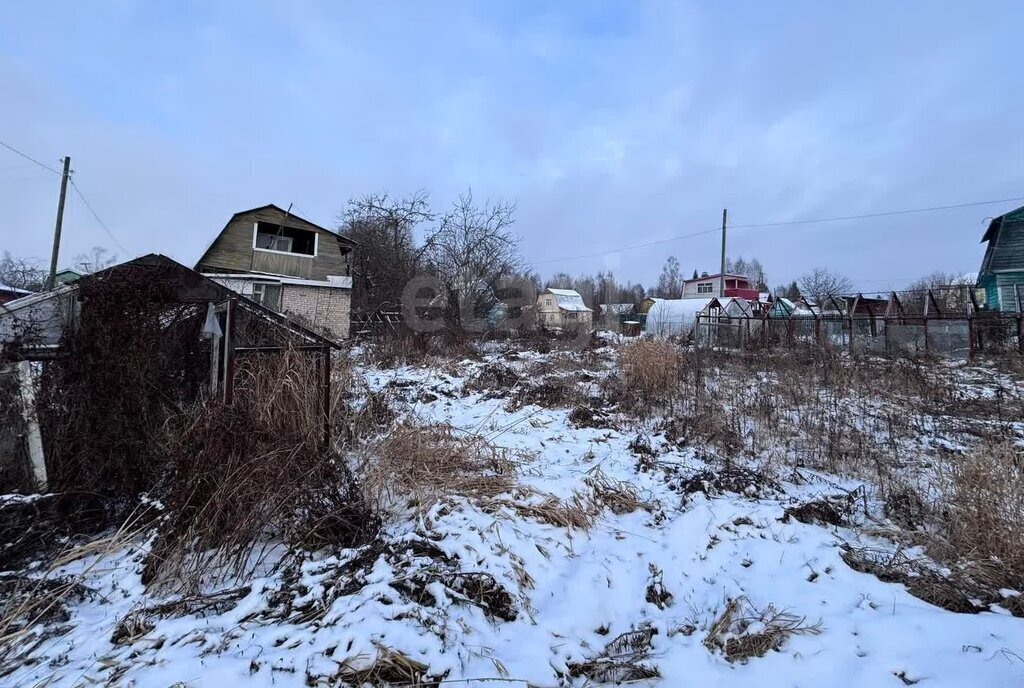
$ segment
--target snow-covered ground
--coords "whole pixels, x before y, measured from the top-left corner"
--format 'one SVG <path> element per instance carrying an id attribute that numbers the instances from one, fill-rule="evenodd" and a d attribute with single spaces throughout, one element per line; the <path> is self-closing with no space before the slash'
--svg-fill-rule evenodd
<path id="1" fill-rule="evenodd" d="M 69 574 L 91 567 L 82 580 L 93 592 L 70 604 L 64 632 L 42 640 L 30 655 L 35 659 L 0 680 L 3 685 L 266 686 L 338 685 L 361 678 L 410 685 L 418 675 L 457 685 L 583 686 L 618 678 L 644 685 L 685 686 L 1024 686 L 1024 621 L 997 607 L 980 614 L 955 614 L 910 595 L 905 587 L 850 568 L 841 556 L 845 544 L 895 551 L 895 543 L 865 534 L 860 515 L 840 526 L 784 518 L 786 510 L 832 494 L 846 500 L 859 483 L 809 470 L 789 470 L 774 483 L 739 471 L 737 492 L 724 491 L 688 479 L 724 470 L 706 451 L 669 444 L 650 421 L 614 422 L 611 427 L 576 427 L 569 408 L 509 405 L 507 393 L 465 390 L 468 379 L 496 361 L 522 371 L 552 357 L 525 351 L 509 360 L 497 351 L 478 361 L 460 361 L 443 367 L 359 368 L 370 390 L 391 389 L 404 414 L 424 423 L 445 423 L 509 449 L 520 463 L 517 481 L 532 491 L 512 498 L 535 502 L 548 494 L 563 500 L 594 493 L 594 484 L 628 485 L 642 506 L 624 514 L 605 507 L 590 528 L 565 528 L 531 517 L 499 500 L 481 504 L 455 495 L 406 518 L 388 518 L 380 546 L 307 559 L 297 571 L 282 571 L 250 581 L 219 604 L 152 609 L 166 600 L 150 596 L 140 583 L 141 546 L 123 548 L 100 562 L 88 557 L 67 566 Z M 773 612 L 797 631 L 779 636 L 762 656 L 726 658 L 726 644 L 771 629 Z M 482 592 L 465 582 L 477 574 L 489 574 L 497 585 Z M 630 446 L 642 431 L 657 456 L 646 458 Z M 737 613 L 721 635 L 713 626 L 728 607 Z"/>

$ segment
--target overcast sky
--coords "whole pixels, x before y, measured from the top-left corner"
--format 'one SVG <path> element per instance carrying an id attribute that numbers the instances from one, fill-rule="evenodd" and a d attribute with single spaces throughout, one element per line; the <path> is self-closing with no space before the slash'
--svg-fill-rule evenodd
<path id="1" fill-rule="evenodd" d="M 191 265 L 233 212 L 273 202 L 330 227 L 350 196 L 379 191 L 403 194 L 424 188 L 439 210 L 469 186 L 477 198 L 514 200 L 524 253 L 541 274 L 607 271 L 652 286 L 667 255 L 677 255 L 685 271 L 716 269 L 719 237 L 714 234 L 581 260 L 553 260 L 707 230 L 719 225 L 723 206 L 736 224 L 828 217 L 1024 196 L 1024 76 L 1020 47 L 1024 5 L 1019 2 L 703 2 L 295 2 L 34 2 L 0 4 L 0 139 L 55 167 L 69 153 L 78 186 L 123 248 L 108 237 L 73 193 L 66 217 L 62 261 L 98 243 L 125 257 L 159 251 Z M 877 219 L 781 228 L 737 229 L 730 234 L 730 255 L 760 258 L 774 286 L 820 264 L 842 271 L 865 291 L 897 286 L 930 271 L 977 271 L 985 218 L 1024 205 L 1024 201 Z M 0 247 L 18 255 L 48 257 L 58 188 L 57 177 L 0 148 Z"/>

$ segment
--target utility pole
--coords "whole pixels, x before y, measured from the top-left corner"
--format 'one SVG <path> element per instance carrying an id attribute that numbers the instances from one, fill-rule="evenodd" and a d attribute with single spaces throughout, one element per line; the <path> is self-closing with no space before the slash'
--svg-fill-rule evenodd
<path id="1" fill-rule="evenodd" d="M 46 289 L 52 289 L 54 285 L 59 253 L 61 235 L 66 193 L 70 172 L 70 156 L 65 156 L 63 160 L 63 168 L 54 234 L 49 273 L 46 284 Z"/>
<path id="2" fill-rule="evenodd" d="M 721 253 L 720 278 L 720 297 L 724 297 L 726 280 L 725 276 L 726 270 L 726 237 L 727 215 L 727 209 L 723 209 L 722 218 L 722 230 Z"/>

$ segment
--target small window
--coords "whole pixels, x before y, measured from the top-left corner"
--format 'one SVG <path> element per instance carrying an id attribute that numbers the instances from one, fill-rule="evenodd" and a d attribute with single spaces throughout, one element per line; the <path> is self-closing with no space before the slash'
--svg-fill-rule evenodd
<path id="1" fill-rule="evenodd" d="M 317 232 L 285 226 L 270 222 L 257 222 L 254 231 L 253 249 L 273 251 L 309 256 L 315 256 L 317 252 Z"/>
<path id="2" fill-rule="evenodd" d="M 697 288 L 697 294 L 708 294 L 713 293 L 714 289 L 713 283 L 709 282 L 703 283 L 698 283 Z"/>
<path id="3" fill-rule="evenodd" d="M 281 294 L 282 288 L 280 284 L 268 283 L 258 283 L 253 283 L 253 289 L 252 300 L 274 311 L 280 312 L 281 308 Z"/>

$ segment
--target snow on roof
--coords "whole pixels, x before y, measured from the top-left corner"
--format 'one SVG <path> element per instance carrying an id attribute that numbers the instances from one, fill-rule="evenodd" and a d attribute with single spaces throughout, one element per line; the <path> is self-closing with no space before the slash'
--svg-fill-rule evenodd
<path id="1" fill-rule="evenodd" d="M 554 296 L 558 307 L 562 310 L 580 312 L 591 312 L 591 309 L 587 307 L 583 301 L 582 297 L 576 290 L 549 288 L 547 291 Z"/>
<path id="2" fill-rule="evenodd" d="M 16 287 L 2 283 L 0 283 L 0 291 L 2 291 L 19 294 L 26 295 L 34 293 L 30 290 L 25 289 Z"/>
<path id="3" fill-rule="evenodd" d="M 689 299 L 657 299 L 648 311 L 646 326 L 647 331 L 659 336 L 673 336 L 688 335 L 695 324 L 697 314 L 704 310 L 713 298 Z"/>

